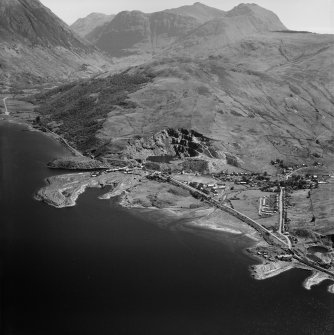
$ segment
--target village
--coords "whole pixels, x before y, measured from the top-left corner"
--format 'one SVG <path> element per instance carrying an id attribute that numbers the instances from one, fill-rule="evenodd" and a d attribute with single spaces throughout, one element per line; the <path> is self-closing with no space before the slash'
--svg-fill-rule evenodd
<path id="1" fill-rule="evenodd" d="M 328 183 L 332 175 L 319 170 L 314 173 L 319 165 L 307 166 L 307 164 L 288 166 L 280 161 L 271 163 L 277 166 L 278 173 L 275 177 L 266 172 L 260 173 L 235 171 L 207 174 L 203 174 L 197 171 L 185 170 L 170 172 L 148 169 L 144 161 L 130 166 L 116 167 L 92 172 L 91 177 L 97 177 L 102 174 L 115 172 L 143 176 L 150 180 L 161 182 L 168 182 L 190 191 L 193 197 L 234 214 L 260 232 L 267 243 L 258 245 L 250 252 L 255 256 L 262 259 L 265 264 L 273 262 L 285 263 L 298 262 L 313 269 L 317 269 L 334 278 L 334 254 L 332 245 L 324 243 L 318 237 L 316 241 L 308 240 L 291 232 L 291 221 L 288 214 L 288 210 L 291 206 L 291 193 L 298 191 L 309 191 Z M 323 248 L 320 253 L 318 248 Z"/>

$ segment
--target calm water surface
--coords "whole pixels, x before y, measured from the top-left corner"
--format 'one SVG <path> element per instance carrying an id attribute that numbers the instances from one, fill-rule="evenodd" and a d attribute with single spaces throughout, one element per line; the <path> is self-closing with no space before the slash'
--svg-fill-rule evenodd
<path id="1" fill-rule="evenodd" d="M 294 270 L 266 281 L 256 281 L 249 276 L 248 267 L 253 262 L 240 251 L 247 243 L 229 235 L 209 234 L 187 232 L 181 229 L 161 229 L 157 223 L 120 208 L 111 201 L 97 200 L 100 190 L 91 190 L 81 196 L 77 206 L 73 208 L 58 210 L 33 200 L 32 195 L 43 183 L 44 178 L 54 173 L 45 167 L 46 161 L 66 153 L 58 144 L 39 133 L 26 131 L 23 127 L 0 122 L 0 207 L 1 295 L 1 334 L 36 335 L 71 334 L 142 334 L 181 335 L 262 334 L 334 334 L 334 296 L 326 292 L 326 283 L 308 291 L 303 289 L 302 284 L 308 272 Z"/>

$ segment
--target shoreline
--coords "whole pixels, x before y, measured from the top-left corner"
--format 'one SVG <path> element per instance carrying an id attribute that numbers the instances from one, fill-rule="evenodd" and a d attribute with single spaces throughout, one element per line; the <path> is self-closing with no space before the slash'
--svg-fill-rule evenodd
<path id="1" fill-rule="evenodd" d="M 57 208 L 73 207 L 82 193 L 88 188 L 98 188 L 111 187 L 103 194 L 97 197 L 101 200 L 107 200 L 117 199 L 117 204 L 123 208 L 129 210 L 134 214 L 138 213 L 145 216 L 150 222 L 154 217 L 154 222 L 162 227 L 188 229 L 216 234 L 217 238 L 221 234 L 243 238 L 248 244 L 247 248 L 242 248 L 243 253 L 258 263 L 250 265 L 249 269 L 252 277 L 257 280 L 263 280 L 271 278 L 293 269 L 313 270 L 295 260 L 287 261 L 278 260 L 275 256 L 263 256 L 258 250 L 266 250 L 270 253 L 270 246 L 262 240 L 247 226 L 240 222 L 236 223 L 232 218 L 223 217 L 221 211 L 215 210 L 202 204 L 202 207 L 195 208 L 175 207 L 166 206 L 160 208 L 148 203 L 137 201 L 144 192 L 152 193 L 158 189 L 171 186 L 147 180 L 144 175 L 131 175 L 120 172 L 106 173 L 93 178 L 88 172 L 81 172 L 50 177 L 46 179 L 47 185 L 38 192 L 35 198 Z M 303 285 L 306 290 L 330 278 L 316 273 L 316 276 L 311 276 L 305 279 Z M 328 293 L 334 293 L 334 285 L 328 288 Z M 192 197 L 188 199 L 192 203 L 198 201 Z"/>
<path id="2" fill-rule="evenodd" d="M 155 211 L 164 217 L 162 221 L 167 220 L 180 219 L 189 220 L 189 222 L 183 224 L 184 228 L 196 229 L 196 231 L 205 231 L 243 237 L 254 244 L 252 247 L 243 248 L 242 252 L 252 259 L 260 263 L 249 267 L 251 275 L 255 280 L 263 280 L 277 276 L 285 272 L 295 268 L 313 270 L 294 261 L 290 263 L 281 261 L 269 262 L 262 257 L 258 256 L 256 252 L 256 248 L 262 245 L 263 241 L 257 237 L 255 231 L 246 232 L 235 228 L 231 228 L 231 224 L 225 222 L 221 219 L 219 224 L 210 221 L 210 217 L 215 211 L 208 211 L 208 209 L 200 208 L 196 210 L 188 208 L 189 213 L 185 215 L 186 208 L 182 210 L 175 208 L 161 208 L 153 206 L 149 207 L 134 203 L 127 196 L 131 187 L 136 187 L 138 183 L 134 182 L 135 177 L 118 173 L 112 173 L 111 180 L 99 177 L 93 178 L 89 172 L 75 172 L 59 176 L 55 175 L 45 179 L 46 186 L 41 189 L 34 195 L 34 199 L 45 203 L 58 209 L 76 206 L 78 198 L 85 192 L 87 188 L 102 188 L 108 186 L 112 186 L 119 178 L 122 181 L 113 189 L 98 197 L 100 200 L 109 200 L 113 198 L 119 197 L 118 203 L 122 208 L 132 210 L 138 209 Z M 64 147 L 74 157 L 78 157 L 68 146 L 62 137 L 51 132 L 45 132 L 40 129 L 36 128 L 28 121 L 10 116 L 5 116 L 2 120 L 6 122 L 12 123 L 24 126 L 30 131 L 37 131 L 54 140 Z M 304 280 L 303 287 L 308 290 L 324 281 L 328 279 L 325 275 L 313 271 L 311 275 Z M 188 214 L 196 212 L 207 211 L 206 215 L 200 215 L 194 218 Z M 58 183 L 64 178 L 70 178 L 69 185 Z M 328 287 L 328 292 L 334 294 L 334 284 Z M 145 178 L 142 174 L 139 178 Z M 81 157 L 85 156 L 80 153 Z M 77 180 L 79 177 L 79 184 Z"/>
<path id="3" fill-rule="evenodd" d="M 60 135 L 54 133 L 46 128 L 45 127 L 45 131 L 39 128 L 34 126 L 34 124 L 30 121 L 26 119 L 20 118 L 16 116 L 1 114 L 0 117 L 0 121 L 11 123 L 27 127 L 29 131 L 37 132 L 41 134 L 43 134 L 49 138 L 50 138 L 62 145 L 63 148 L 66 148 L 73 157 L 86 157 L 81 152 L 74 148 L 69 144 L 68 145 L 67 140 Z"/>

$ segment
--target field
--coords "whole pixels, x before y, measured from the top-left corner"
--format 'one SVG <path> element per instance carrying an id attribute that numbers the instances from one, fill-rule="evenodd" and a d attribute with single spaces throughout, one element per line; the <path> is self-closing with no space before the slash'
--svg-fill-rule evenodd
<path id="1" fill-rule="evenodd" d="M 256 221 L 264 226 L 268 228 L 277 228 L 279 219 L 278 212 L 272 216 L 268 217 L 263 217 L 259 216 L 259 198 L 261 197 L 273 195 L 273 193 L 265 192 L 258 190 L 249 190 L 245 189 L 243 190 L 237 191 L 228 195 L 228 198 L 231 202 L 234 208 L 235 209 L 241 212 L 250 218 Z"/>

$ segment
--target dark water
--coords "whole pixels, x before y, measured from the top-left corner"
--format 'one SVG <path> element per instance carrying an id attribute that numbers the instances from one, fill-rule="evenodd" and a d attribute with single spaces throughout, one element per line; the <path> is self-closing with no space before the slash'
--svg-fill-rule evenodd
<path id="1" fill-rule="evenodd" d="M 37 335 L 70 334 L 147 334 L 217 335 L 226 334 L 334 334 L 334 296 L 326 292 L 326 283 L 307 291 L 302 288 L 302 281 L 307 277 L 307 272 L 295 270 L 265 281 L 256 281 L 249 276 L 248 266 L 253 262 L 240 252 L 245 243 L 229 235 L 204 236 L 176 229 L 177 224 L 172 225 L 174 229 L 162 229 L 156 224 L 133 215 L 128 211 L 119 208 L 110 201 L 103 201 L 96 199 L 101 190 L 91 190 L 81 197 L 76 208 L 58 210 L 32 200 L 32 193 L 43 184 L 43 178 L 55 173 L 45 168 L 45 163 L 53 157 L 64 153 L 62 147 L 40 134 L 28 132 L 17 126 L 2 124 L 0 128 L 0 187 L 1 287 L 1 334 Z"/>

